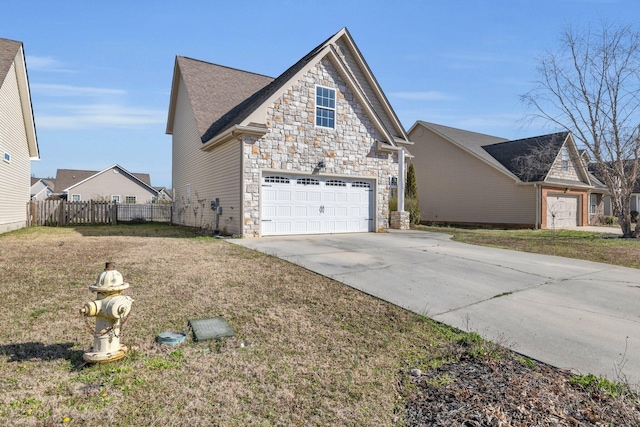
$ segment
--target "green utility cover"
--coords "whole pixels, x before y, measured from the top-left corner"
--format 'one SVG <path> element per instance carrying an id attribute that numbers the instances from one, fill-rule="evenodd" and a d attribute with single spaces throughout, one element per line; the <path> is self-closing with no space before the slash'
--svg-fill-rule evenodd
<path id="1" fill-rule="evenodd" d="M 196 341 L 201 341 L 235 336 L 235 333 L 226 320 L 222 317 L 216 317 L 214 318 L 189 320 L 189 324 L 193 332 L 195 342 Z"/>

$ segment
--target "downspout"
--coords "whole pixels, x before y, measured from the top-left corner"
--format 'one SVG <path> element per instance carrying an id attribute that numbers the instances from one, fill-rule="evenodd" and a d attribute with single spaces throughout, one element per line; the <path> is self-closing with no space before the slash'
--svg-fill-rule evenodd
<path id="1" fill-rule="evenodd" d="M 245 181 L 244 169 L 245 157 L 245 147 L 244 138 L 241 137 L 237 139 L 240 141 L 241 148 L 240 165 L 240 181 L 239 204 L 240 208 L 239 219 L 239 224 L 242 238 L 246 237 L 245 232 L 245 223 L 244 216 L 245 208 L 244 203 Z"/>
<path id="2" fill-rule="evenodd" d="M 398 199 L 397 208 L 398 212 L 404 212 L 405 203 L 405 179 L 406 181 L 405 172 L 405 147 L 400 147 L 398 154 Z"/>
<path id="3" fill-rule="evenodd" d="M 541 202 L 542 198 L 541 191 L 541 187 L 538 183 L 534 184 L 534 185 L 536 192 L 536 214 L 535 229 L 540 229 L 541 227 Z"/>

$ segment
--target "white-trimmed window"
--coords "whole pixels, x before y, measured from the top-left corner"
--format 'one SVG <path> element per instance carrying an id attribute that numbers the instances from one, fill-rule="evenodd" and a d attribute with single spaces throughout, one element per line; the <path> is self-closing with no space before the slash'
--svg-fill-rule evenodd
<path id="1" fill-rule="evenodd" d="M 589 213 L 591 214 L 595 214 L 597 209 L 598 196 L 599 195 L 591 193 L 593 194 L 590 194 L 590 198 Z"/>
<path id="2" fill-rule="evenodd" d="M 561 163 L 562 171 L 568 171 L 569 169 L 569 153 L 567 148 L 563 147 L 561 151 Z"/>
<path id="3" fill-rule="evenodd" d="M 116 203 L 120 203 L 120 195 L 112 195 L 111 200 Z"/>
<path id="4" fill-rule="evenodd" d="M 137 199 L 137 197 L 135 196 L 125 196 L 125 203 L 130 204 L 135 204 Z"/>
<path id="5" fill-rule="evenodd" d="M 80 202 L 81 200 L 81 195 L 79 194 L 72 194 L 71 197 L 71 201 L 74 202 Z"/>
<path id="6" fill-rule="evenodd" d="M 316 121 L 315 120 L 316 126 L 330 128 L 335 128 L 336 91 L 334 89 L 322 86 L 316 86 L 316 109 L 315 113 Z"/>
<path id="7" fill-rule="evenodd" d="M 6 152 L 4 152 L 4 158 L 3 158 L 5 162 L 10 163 L 11 163 L 11 154 Z"/>

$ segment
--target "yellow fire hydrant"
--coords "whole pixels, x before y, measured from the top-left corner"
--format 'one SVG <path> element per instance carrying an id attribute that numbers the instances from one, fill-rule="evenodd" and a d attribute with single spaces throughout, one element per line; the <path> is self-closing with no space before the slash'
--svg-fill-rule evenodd
<path id="1" fill-rule="evenodd" d="M 89 286 L 89 290 L 97 292 L 96 300 L 88 302 L 79 311 L 84 316 L 86 322 L 94 337 L 93 348 L 83 354 L 84 360 L 91 363 L 111 362 L 123 358 L 127 351 L 127 347 L 120 344 L 123 326 L 127 319 L 130 312 L 133 300 L 130 296 L 121 295 L 124 290 L 129 288 L 129 284 L 124 282 L 123 277 L 115 268 L 115 263 L 107 261 L 104 271 L 99 274 L 95 284 Z M 94 330 L 90 325 L 86 317 L 96 317 L 96 326 Z"/>

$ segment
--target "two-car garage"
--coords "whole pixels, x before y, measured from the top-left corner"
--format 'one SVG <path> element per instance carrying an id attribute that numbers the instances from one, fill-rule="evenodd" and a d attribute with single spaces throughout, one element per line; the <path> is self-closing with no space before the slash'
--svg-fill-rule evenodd
<path id="1" fill-rule="evenodd" d="M 275 174 L 263 174 L 262 180 L 261 235 L 280 235 L 364 232 L 374 231 L 374 199 L 375 181 L 366 179 L 335 177 L 322 177 L 315 175 L 287 175 Z"/>

